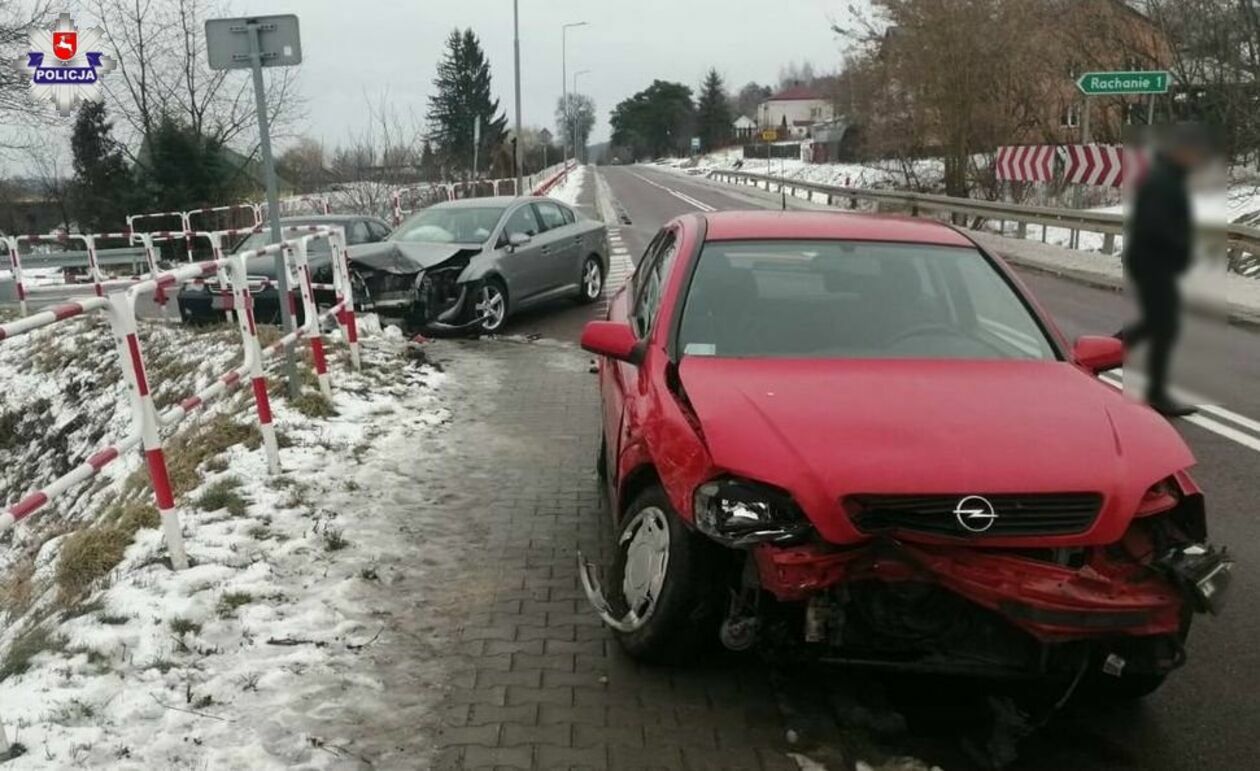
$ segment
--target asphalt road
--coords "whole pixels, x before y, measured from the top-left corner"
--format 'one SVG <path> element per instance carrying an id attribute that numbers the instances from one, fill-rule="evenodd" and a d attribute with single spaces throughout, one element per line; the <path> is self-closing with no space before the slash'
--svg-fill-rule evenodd
<path id="1" fill-rule="evenodd" d="M 1260 605 L 1260 586 L 1253 566 L 1260 564 L 1260 541 L 1255 521 L 1260 475 L 1260 334 L 1248 329 L 1194 323 L 1178 352 L 1177 381 L 1197 403 L 1210 406 L 1199 423 L 1176 422 L 1199 461 L 1194 475 L 1207 492 L 1212 540 L 1228 546 L 1241 564 L 1225 612 L 1220 618 L 1198 617 L 1188 647 L 1189 662 L 1157 694 L 1140 704 L 1107 709 L 1083 703 L 1069 708 L 1021 742 L 1017 769 L 1099 768 L 1217 769 L 1255 767 L 1252 739 L 1260 731 L 1260 619 L 1252 610 Z M 659 227 L 674 216 L 697 211 L 780 207 L 780 197 L 655 168 L 634 166 L 600 168 L 622 220 L 617 223 L 623 243 L 635 261 Z M 930 694 L 910 688 L 909 702 L 896 703 L 908 716 L 913 738 L 904 749 L 948 768 L 967 767 L 972 762 L 958 750 L 959 725 L 987 710 L 985 690 L 968 683 L 931 682 Z M 1031 271 L 1021 271 L 1022 278 L 1068 336 L 1115 332 L 1131 315 L 1131 307 L 1123 295 Z M 577 340 L 584 322 L 596 314 L 591 309 L 560 305 L 517 318 L 507 333 Z M 595 210 L 595 184 L 587 184 L 582 203 Z M 788 208 L 821 208 L 788 198 Z"/>

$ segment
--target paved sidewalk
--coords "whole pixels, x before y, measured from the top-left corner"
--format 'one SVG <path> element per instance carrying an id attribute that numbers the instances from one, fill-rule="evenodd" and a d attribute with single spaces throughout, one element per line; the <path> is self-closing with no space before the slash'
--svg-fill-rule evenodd
<path id="1" fill-rule="evenodd" d="M 441 629 L 422 655 L 444 661 L 446 697 L 434 722 L 422 729 L 439 749 L 431 764 L 438 768 L 581 768 L 796 769 L 796 764 L 775 747 L 785 734 L 765 668 L 725 659 L 688 671 L 638 667 L 623 656 L 588 605 L 577 582 L 576 549 L 597 555 L 611 538 L 594 468 L 598 438 L 596 382 L 585 354 L 568 345 L 485 340 L 474 342 L 433 342 L 425 350 L 453 376 L 443 392 L 453 413 L 444 454 L 432 456 L 416 471 L 417 485 L 427 485 L 425 520 L 447 520 L 464 540 L 439 599 Z"/>

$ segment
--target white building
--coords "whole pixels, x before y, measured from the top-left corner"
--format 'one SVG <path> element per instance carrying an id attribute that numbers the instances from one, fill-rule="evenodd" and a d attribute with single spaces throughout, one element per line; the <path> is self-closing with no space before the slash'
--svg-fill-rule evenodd
<path id="1" fill-rule="evenodd" d="M 760 104 L 758 110 L 758 126 L 763 129 L 777 129 L 780 133 L 780 139 L 803 138 L 808 135 L 810 127 L 817 123 L 834 120 L 834 109 L 830 100 L 821 92 L 809 86 L 797 85 L 788 88 L 772 96 Z"/>

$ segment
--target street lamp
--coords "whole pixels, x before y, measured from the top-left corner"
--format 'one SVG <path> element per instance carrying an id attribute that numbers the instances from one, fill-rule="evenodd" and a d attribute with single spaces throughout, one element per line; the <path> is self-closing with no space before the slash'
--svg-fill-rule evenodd
<path id="1" fill-rule="evenodd" d="M 515 81 L 515 137 L 513 143 L 513 160 L 516 179 L 515 191 L 518 196 L 523 194 L 523 171 L 520 152 L 520 148 L 522 132 L 521 99 L 520 49 L 519 30 L 519 0 L 513 0 L 514 22 L 514 59 Z"/>
<path id="2" fill-rule="evenodd" d="M 575 161 L 579 160 L 579 152 L 577 142 L 578 137 L 577 124 L 577 114 L 576 110 L 571 110 L 570 133 L 574 147 L 574 155 Z M 590 69 L 585 69 L 574 73 L 572 91 L 576 99 L 578 92 L 577 86 L 578 78 L 583 75 L 591 73 Z"/>
<path id="3" fill-rule="evenodd" d="M 568 123 L 570 111 L 567 95 L 568 78 L 567 73 L 567 33 L 570 28 L 588 26 L 588 22 L 583 21 L 562 25 L 562 108 L 566 123 Z M 567 163 L 568 144 L 566 141 L 562 148 L 562 160 Z"/>

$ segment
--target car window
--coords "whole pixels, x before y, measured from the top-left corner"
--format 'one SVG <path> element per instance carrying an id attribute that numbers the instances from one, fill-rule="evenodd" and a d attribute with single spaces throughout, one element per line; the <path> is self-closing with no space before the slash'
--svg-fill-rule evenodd
<path id="1" fill-rule="evenodd" d="M 366 243 L 370 241 L 369 231 L 366 223 L 362 220 L 356 220 L 351 223 L 347 229 L 347 243 L 352 245 Z"/>
<path id="2" fill-rule="evenodd" d="M 567 223 L 559 205 L 549 201 L 542 201 L 534 204 L 534 208 L 537 210 L 539 218 L 543 226 L 544 230 L 551 230 L 565 226 Z"/>
<path id="3" fill-rule="evenodd" d="M 488 240 L 502 217 L 505 208 L 501 206 L 438 205 L 424 209 L 413 214 L 392 233 L 389 240 L 402 242 L 454 243 L 481 244 Z"/>
<path id="4" fill-rule="evenodd" d="M 784 240 L 715 242 L 704 245 L 683 308 L 678 342 L 683 355 L 865 359 L 876 358 L 978 359 L 1055 359 L 1056 351 L 1025 301 L 984 254 L 975 248 L 909 244 Z"/>
<path id="5" fill-rule="evenodd" d="M 643 338 L 648 335 L 659 312 L 665 285 L 677 253 L 676 234 L 669 230 L 660 241 L 654 254 L 650 255 L 653 261 L 646 265 L 643 271 L 643 278 L 638 289 L 633 317 L 633 322 L 637 336 Z"/>
<path id="6" fill-rule="evenodd" d="M 519 233 L 523 233 L 532 237 L 538 235 L 541 231 L 533 206 L 525 205 L 515 210 L 510 216 L 504 227 L 501 242 L 505 244 L 510 236 Z"/>
<path id="7" fill-rule="evenodd" d="M 561 212 L 564 217 L 566 224 L 574 224 L 576 220 L 576 216 L 573 210 L 567 207 L 562 206 L 560 208 Z"/>
<path id="8" fill-rule="evenodd" d="M 373 220 L 368 220 L 367 224 L 369 231 L 371 240 L 375 242 L 384 240 L 388 236 L 390 229 L 384 223 Z"/>

